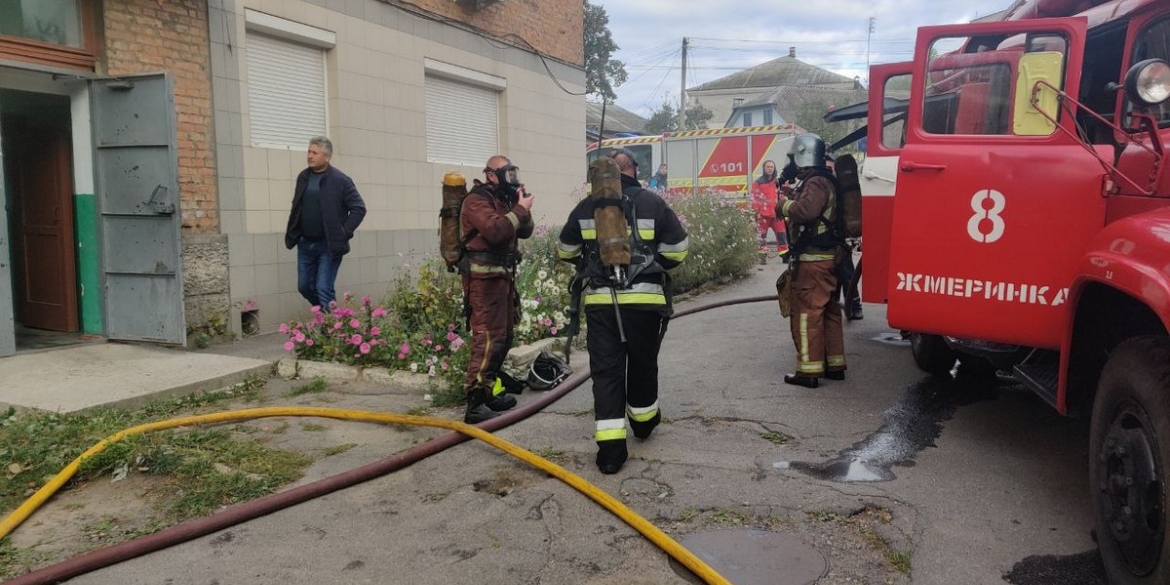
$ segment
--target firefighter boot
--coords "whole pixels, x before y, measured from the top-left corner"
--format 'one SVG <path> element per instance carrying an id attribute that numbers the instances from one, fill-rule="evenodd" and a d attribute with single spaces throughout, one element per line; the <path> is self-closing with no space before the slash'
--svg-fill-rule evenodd
<path id="1" fill-rule="evenodd" d="M 825 373 L 825 377 L 831 380 L 842 381 L 846 378 L 844 370 L 840 370 L 836 371 L 828 371 Z"/>
<path id="2" fill-rule="evenodd" d="M 611 440 L 598 442 L 599 449 L 596 460 L 599 470 L 604 474 L 615 474 L 619 472 L 628 457 L 628 453 L 625 440 Z"/>
<path id="3" fill-rule="evenodd" d="M 784 383 L 794 385 L 810 388 L 818 388 L 819 384 L 818 378 L 799 374 L 786 374 L 783 379 Z"/>
<path id="4" fill-rule="evenodd" d="M 644 422 L 640 422 L 630 419 L 630 427 L 635 437 L 642 440 L 649 438 L 655 428 L 661 421 L 662 416 L 661 411 L 657 411 L 652 418 Z"/>
<path id="5" fill-rule="evenodd" d="M 502 378 L 497 376 L 496 380 L 490 393 L 484 404 L 491 410 L 497 412 L 502 412 L 510 409 L 516 406 L 517 400 L 513 397 L 506 394 Z"/>
<path id="6" fill-rule="evenodd" d="M 501 415 L 487 407 L 487 390 L 481 387 L 477 387 L 468 394 L 464 422 L 468 424 L 477 424 L 486 421 Z"/>

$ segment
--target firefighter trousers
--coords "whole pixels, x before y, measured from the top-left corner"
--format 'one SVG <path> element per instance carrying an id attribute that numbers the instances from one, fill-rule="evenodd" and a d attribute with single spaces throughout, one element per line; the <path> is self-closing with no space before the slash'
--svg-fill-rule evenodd
<path id="1" fill-rule="evenodd" d="M 587 342 L 592 376 L 596 427 L 595 437 L 602 453 L 620 445 L 621 458 L 624 462 L 626 431 L 625 423 L 627 416 L 636 437 L 647 438 L 661 419 L 658 404 L 658 356 L 664 322 L 662 314 L 655 308 L 645 310 L 622 308 L 621 313 L 622 326 L 627 342 L 621 342 L 615 310 L 612 306 L 597 305 L 586 309 L 587 329 Z"/>
<path id="2" fill-rule="evenodd" d="M 470 306 L 470 357 L 464 383 L 464 392 L 470 394 L 475 388 L 484 388 L 489 396 L 500 393 L 502 387 L 498 388 L 496 383 L 501 367 L 513 342 L 513 331 L 518 318 L 518 309 L 513 283 L 510 277 L 473 278 L 465 276 L 463 282 Z"/>
<path id="3" fill-rule="evenodd" d="M 842 322 L 842 310 L 837 298 L 837 280 L 834 272 L 835 260 L 816 261 L 802 261 L 797 264 L 792 284 L 792 296 L 790 320 L 791 330 L 797 353 L 796 374 L 812 377 L 820 377 L 827 371 L 844 371 L 846 368 Z"/>

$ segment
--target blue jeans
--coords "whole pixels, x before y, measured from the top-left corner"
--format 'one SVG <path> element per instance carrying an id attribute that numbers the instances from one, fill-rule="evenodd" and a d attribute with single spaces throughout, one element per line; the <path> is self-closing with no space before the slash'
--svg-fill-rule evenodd
<path id="1" fill-rule="evenodd" d="M 341 256 L 334 257 L 329 251 L 327 242 L 323 240 L 315 242 L 302 238 L 297 246 L 298 270 L 298 289 L 301 295 L 312 305 L 320 305 L 323 310 L 327 310 L 330 302 L 336 300 L 335 287 L 335 282 L 342 260 Z"/>

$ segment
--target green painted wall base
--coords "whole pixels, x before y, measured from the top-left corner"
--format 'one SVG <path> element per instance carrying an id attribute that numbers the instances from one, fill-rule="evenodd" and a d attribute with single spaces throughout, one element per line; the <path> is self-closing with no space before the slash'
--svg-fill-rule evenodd
<path id="1" fill-rule="evenodd" d="M 75 203 L 77 251 L 77 263 L 80 305 L 79 309 L 81 329 L 85 334 L 103 334 L 103 323 L 101 305 L 101 294 L 100 251 L 98 239 L 98 214 L 96 208 L 96 197 L 92 194 L 75 194 Z"/>

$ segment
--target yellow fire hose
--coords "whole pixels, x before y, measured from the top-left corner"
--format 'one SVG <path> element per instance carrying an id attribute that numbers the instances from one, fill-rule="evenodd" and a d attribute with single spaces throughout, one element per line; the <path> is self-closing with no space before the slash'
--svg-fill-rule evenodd
<path id="1" fill-rule="evenodd" d="M 315 417 L 354 421 L 434 427 L 452 430 L 485 442 L 553 476 L 594 500 L 635 529 L 710 585 L 732 585 L 726 579 L 651 523 L 611 496 L 573 473 L 531 452 L 476 427 L 452 420 L 388 413 L 316 407 L 265 407 L 178 418 L 135 426 L 118 432 L 100 441 L 74 460 L 45 485 L 0 523 L 0 538 L 7 536 L 43 504 L 75 474 L 84 460 L 101 452 L 110 445 L 130 436 L 178 427 L 214 424 L 270 417 Z"/>

